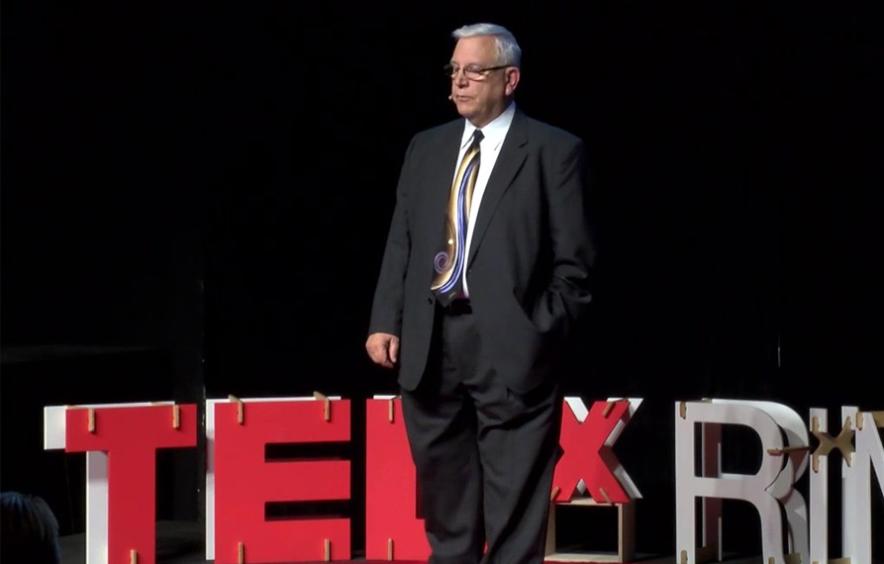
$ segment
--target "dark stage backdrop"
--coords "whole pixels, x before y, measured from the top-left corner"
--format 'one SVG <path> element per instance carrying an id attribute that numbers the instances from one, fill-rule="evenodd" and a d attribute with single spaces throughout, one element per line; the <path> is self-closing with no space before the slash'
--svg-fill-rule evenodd
<path id="1" fill-rule="evenodd" d="M 567 392 L 590 399 L 626 394 L 647 398 L 616 450 L 646 498 L 638 507 L 639 551 L 661 554 L 674 552 L 673 499 L 673 400 L 713 396 L 764 399 L 787 403 L 804 415 L 808 406 L 884 408 L 884 396 L 873 391 L 882 374 L 881 241 L 883 50 L 880 17 L 856 6 L 791 2 L 708 2 L 690 6 L 654 1 L 490 6 L 470 12 L 451 5 L 264 3 L 219 4 L 3 2 L 2 191 L 3 489 L 23 489 L 49 497 L 67 532 L 82 529 L 81 476 L 73 463 L 39 449 L 40 405 L 54 403 L 271 395 L 338 394 L 357 399 L 394 390 L 394 377 L 370 366 L 363 352 L 370 304 L 404 150 L 415 131 L 455 118 L 441 69 L 451 53 L 450 30 L 465 23 L 492 20 L 513 29 L 525 52 L 518 105 L 530 115 L 572 131 L 586 139 L 592 166 L 591 198 L 599 248 L 593 310 L 567 363 Z M 161 493 L 176 490 L 175 502 L 162 502 L 160 516 L 197 519 L 201 456 L 168 457 Z M 354 428 L 354 536 L 359 547 L 362 441 L 359 425 Z M 751 470 L 755 460 L 737 453 L 732 468 Z M 753 527 L 751 512 L 725 507 Z M 760 551 L 750 543 L 732 550 Z"/>

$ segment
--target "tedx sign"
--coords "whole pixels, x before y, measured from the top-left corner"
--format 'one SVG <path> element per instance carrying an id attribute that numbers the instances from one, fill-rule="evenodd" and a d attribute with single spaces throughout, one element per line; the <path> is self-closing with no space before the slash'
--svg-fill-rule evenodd
<path id="1" fill-rule="evenodd" d="M 871 538 L 883 525 L 871 523 L 872 472 L 884 485 L 884 451 L 879 430 L 884 426 L 884 412 L 861 411 L 854 407 L 842 408 L 842 430 L 834 437 L 829 434 L 825 410 L 812 409 L 808 424 L 790 407 L 778 403 L 735 400 L 710 400 L 675 404 L 676 559 L 679 564 L 696 564 L 709 558 L 721 560 L 721 499 L 739 499 L 752 503 L 760 515 L 763 559 L 770 564 L 782 564 L 800 557 L 802 563 L 828 561 L 827 456 L 841 454 L 844 524 L 843 555 L 853 564 L 872 563 Z M 208 400 L 206 404 L 206 557 L 220 564 L 351 559 L 349 516 L 266 518 L 266 503 L 351 500 L 351 461 L 335 459 L 266 460 L 267 444 L 348 443 L 351 439 L 351 400 L 320 396 L 308 398 L 275 398 Z M 164 403 L 79 406 L 52 406 L 44 408 L 44 448 L 87 453 L 87 562 L 154 564 L 155 559 L 156 452 L 165 448 L 197 448 L 197 406 Z M 399 399 L 388 397 L 366 400 L 365 513 L 367 560 L 422 560 L 430 555 L 416 501 L 415 471 L 409 453 Z M 560 442 L 564 452 L 555 469 L 551 503 L 562 504 L 589 499 L 601 505 L 628 506 L 642 496 L 612 448 L 643 400 L 614 399 L 586 404 L 579 398 L 565 398 Z M 762 462 L 755 475 L 725 474 L 719 467 L 722 425 L 744 425 L 754 430 L 761 440 Z M 807 471 L 810 475 L 810 503 L 793 486 Z M 696 499 L 700 500 L 702 530 L 697 533 Z M 811 452 L 810 435 L 819 445 Z"/>

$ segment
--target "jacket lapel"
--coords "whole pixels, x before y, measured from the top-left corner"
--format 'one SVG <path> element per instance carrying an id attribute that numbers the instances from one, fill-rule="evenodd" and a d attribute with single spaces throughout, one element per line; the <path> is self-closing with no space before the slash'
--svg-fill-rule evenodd
<path id="1" fill-rule="evenodd" d="M 521 113 L 517 110 L 500 151 L 482 198 L 470 245 L 470 253 L 467 264 L 471 264 L 480 246 L 484 235 L 503 195 L 511 185 L 526 158 L 528 138 Z"/>
<path id="2" fill-rule="evenodd" d="M 430 166 L 426 175 L 426 193 L 422 200 L 425 211 L 423 217 L 427 218 L 430 228 L 417 231 L 427 237 L 426 242 L 431 249 L 440 244 L 444 231 L 444 225 L 451 187 L 456 166 L 463 132 L 463 120 L 458 120 L 450 127 L 445 129 L 438 138 L 437 153 L 438 158 L 429 159 Z M 428 276 L 432 277 L 432 256 L 428 265 Z"/>

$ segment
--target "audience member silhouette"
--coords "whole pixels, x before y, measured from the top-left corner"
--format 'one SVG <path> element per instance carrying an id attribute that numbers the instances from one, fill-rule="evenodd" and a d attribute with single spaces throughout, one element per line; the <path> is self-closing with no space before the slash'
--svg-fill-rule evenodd
<path id="1" fill-rule="evenodd" d="M 3 515 L 0 519 L 0 561 L 4 564 L 60 564 L 60 552 L 58 542 L 58 522 L 46 502 L 41 497 L 15 492 L 2 492 L 0 496 L 0 511 Z"/>

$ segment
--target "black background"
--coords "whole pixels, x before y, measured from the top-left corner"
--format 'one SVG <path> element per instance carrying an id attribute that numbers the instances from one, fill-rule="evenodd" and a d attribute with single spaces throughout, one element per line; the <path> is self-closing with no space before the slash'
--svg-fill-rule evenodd
<path id="1" fill-rule="evenodd" d="M 362 413 L 359 399 L 395 390 L 393 376 L 370 366 L 363 351 L 370 304 L 404 148 L 415 132 L 455 117 L 442 71 L 453 45 L 448 33 L 466 22 L 493 21 L 510 27 L 524 48 L 520 109 L 585 138 L 593 171 L 590 192 L 599 249 L 593 311 L 569 359 L 566 391 L 590 400 L 615 395 L 642 396 L 646 401 L 616 449 L 645 498 L 638 506 L 639 551 L 673 554 L 673 502 L 673 401 L 711 396 L 762 399 L 787 403 L 805 417 L 809 406 L 839 408 L 843 403 L 881 410 L 882 343 L 881 260 L 882 113 L 883 19 L 862 5 L 789 2 L 598 2 L 570 5 L 547 2 L 524 10 L 502 4 L 469 11 L 450 5 L 251 3 L 246 4 L 14 2 L 3 3 L 2 190 L 3 487 L 44 494 L 69 532 L 82 528 L 77 458 L 39 451 L 42 404 L 270 395 L 308 395 L 314 390 L 354 398 L 354 421 Z M 192 452 L 162 459 L 160 516 L 197 519 L 201 456 Z M 354 425 L 354 546 L 359 547 L 362 440 Z M 734 465 L 752 471 L 752 455 L 737 456 Z M 165 488 L 176 488 L 175 502 L 163 501 Z M 752 520 L 751 514 L 734 507 L 734 519 Z M 751 543 L 732 550 L 758 551 Z"/>

